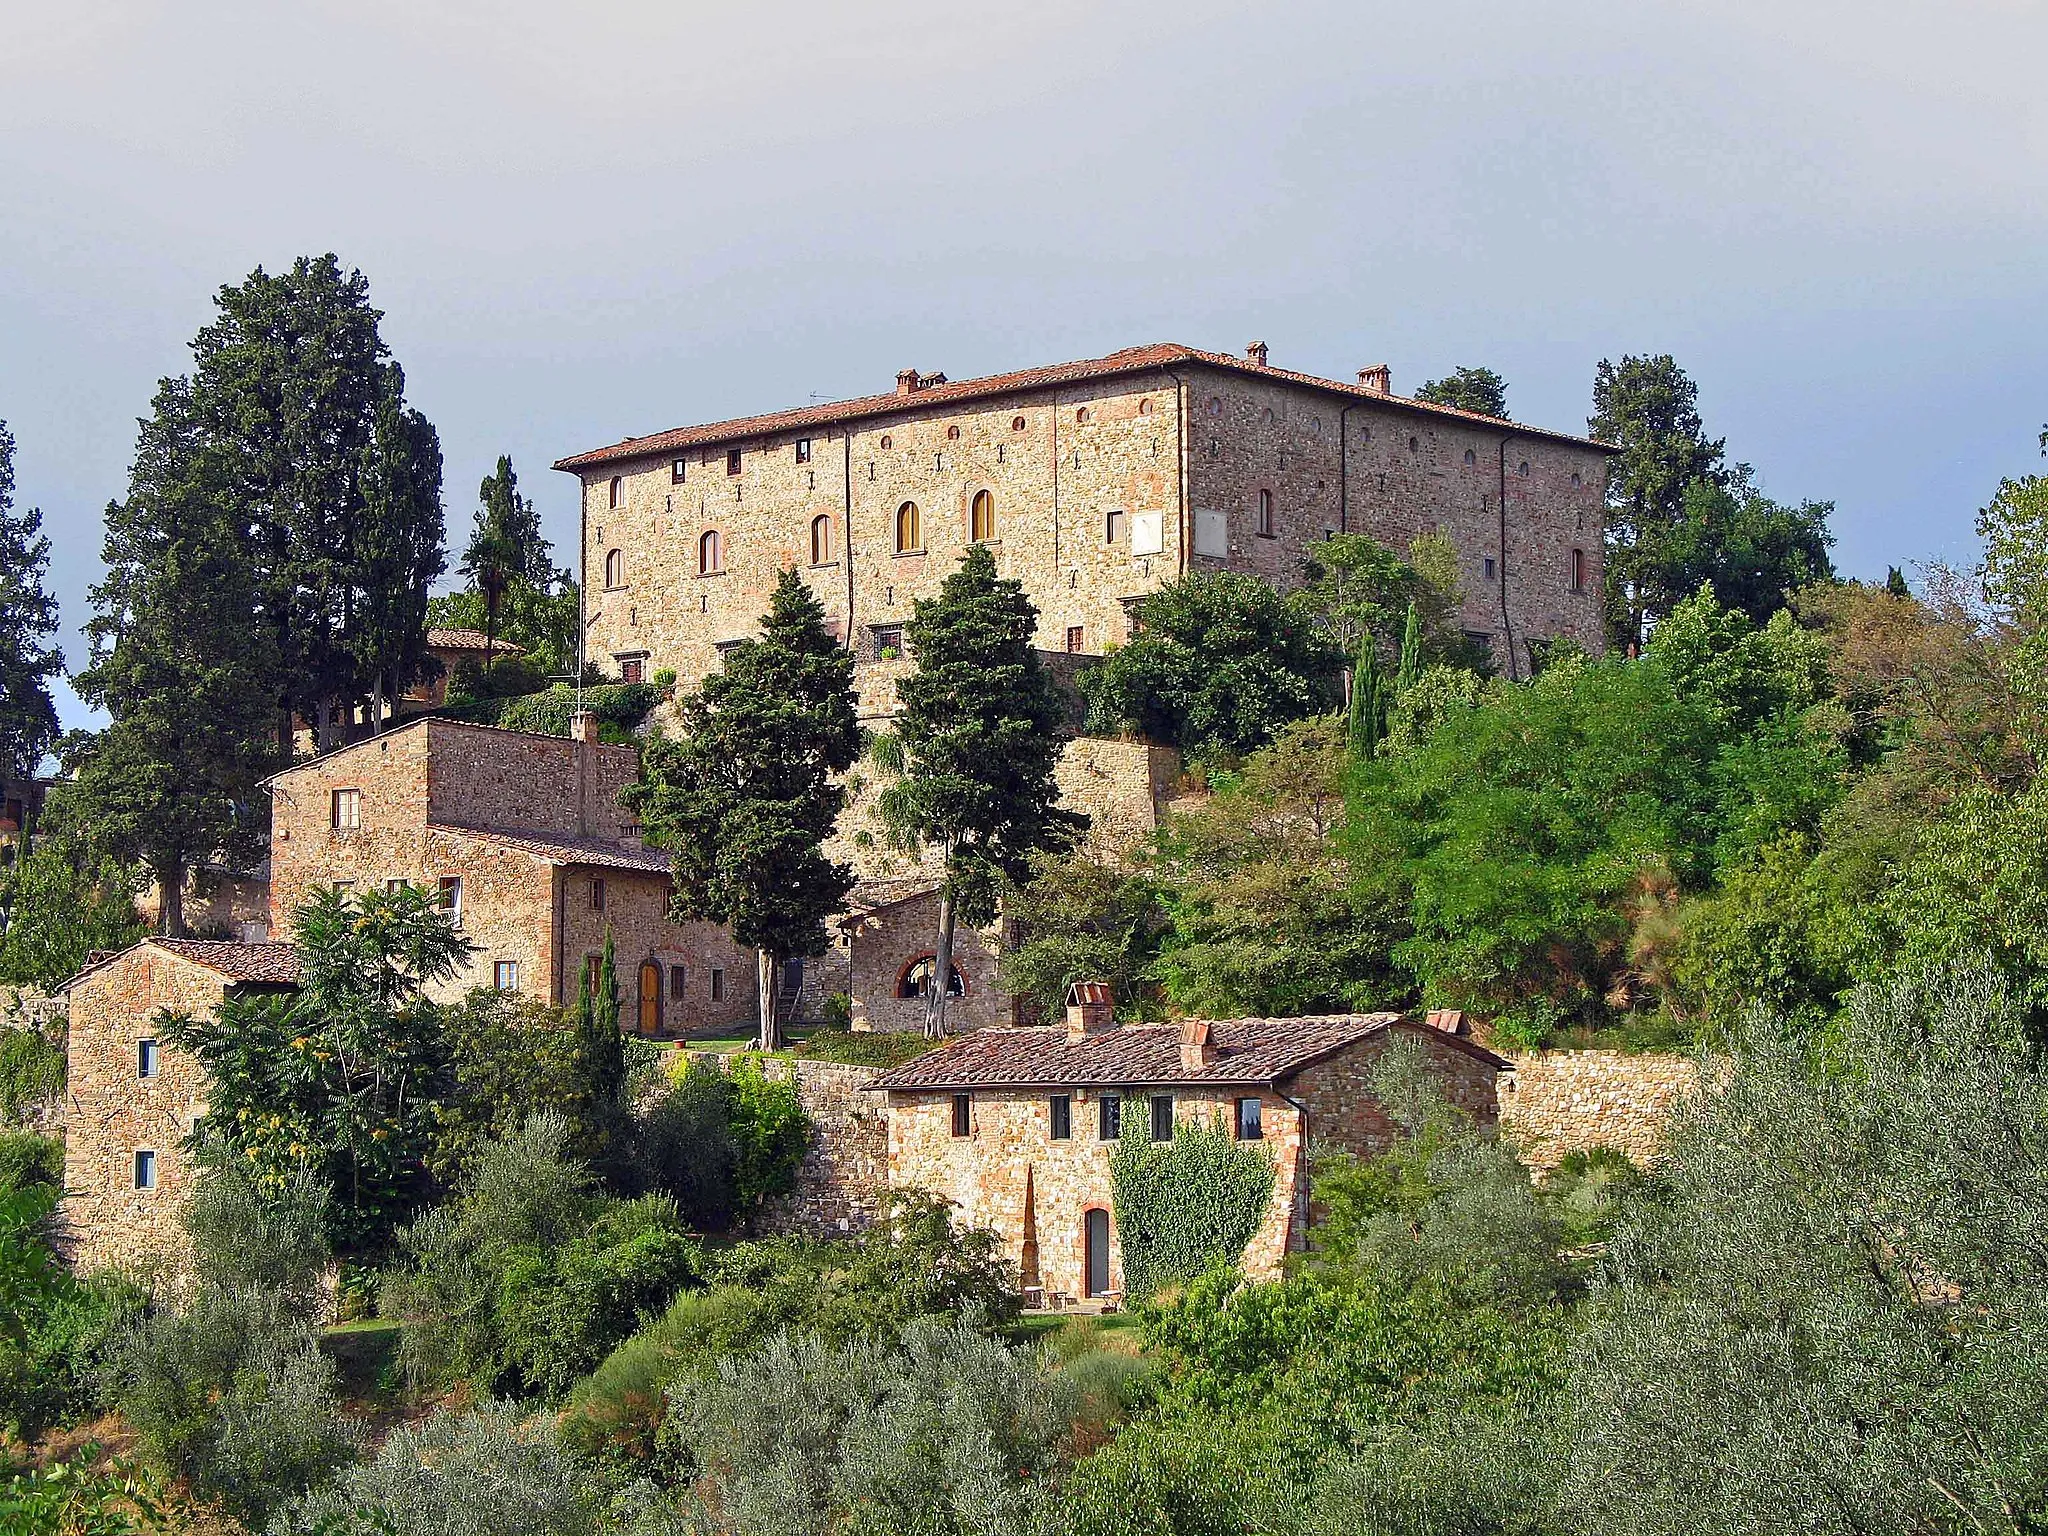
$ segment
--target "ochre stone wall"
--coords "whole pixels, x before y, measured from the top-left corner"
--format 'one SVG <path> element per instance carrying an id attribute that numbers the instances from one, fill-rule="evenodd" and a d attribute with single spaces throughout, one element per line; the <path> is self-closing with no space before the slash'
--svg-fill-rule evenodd
<path id="1" fill-rule="evenodd" d="M 1554 1168 L 1569 1152 L 1607 1146 L 1624 1153 L 1639 1166 L 1648 1166 L 1658 1155 L 1666 1125 L 1679 1101 L 1699 1087 L 1699 1063 L 1693 1056 L 1664 1053 L 1627 1053 L 1608 1050 L 1558 1050 L 1516 1056 L 1510 1073 L 1503 1077 L 1500 1094 L 1502 1130 L 1519 1144 L 1524 1161 L 1541 1173 Z"/>
<path id="2" fill-rule="evenodd" d="M 666 877 L 617 869 L 579 866 L 557 871 L 562 884 L 562 953 L 563 999 L 573 1004 L 580 984 L 581 967 L 601 956 L 607 924 L 612 930 L 621 1002 L 621 1026 L 631 1032 L 675 1036 L 750 1033 L 758 1020 L 755 956 L 734 943 L 725 929 L 709 923 L 678 924 L 669 919 L 670 880 Z M 604 880 L 604 909 L 593 906 L 592 883 Z"/>
<path id="3" fill-rule="evenodd" d="M 182 1242 L 177 1213 L 192 1184 L 193 1168 L 181 1144 L 205 1109 L 206 1077 L 195 1059 L 160 1040 L 157 1016 L 166 1010 L 204 1017 L 218 1008 L 227 992 L 224 977 L 145 943 L 78 981 L 70 992 L 68 1064 L 65 1104 L 65 1198 L 59 1208 L 66 1250 L 82 1272 L 111 1267 L 144 1268 L 181 1257 Z M 151 1190 L 134 1189 L 135 1152 L 144 1149 L 157 1152 L 157 1186 Z M 159 1038 L 159 1073 L 151 1079 L 138 1078 L 138 1041 Z"/>
<path id="4" fill-rule="evenodd" d="M 713 668 L 719 643 L 753 635 L 781 570 L 798 569 L 855 651 L 863 716 L 892 714 L 895 682 L 910 658 L 881 659 L 874 630 L 907 622 L 915 599 L 933 594 L 968 543 L 974 496 L 993 496 L 997 567 L 1021 581 L 1039 613 L 1038 645 L 1095 656 L 1129 636 L 1127 603 L 1196 566 L 1242 569 L 1291 586 L 1311 545 L 1340 529 L 1370 533 L 1401 549 L 1422 530 L 1442 529 L 1459 547 L 1465 579 L 1465 626 L 1501 644 L 1504 600 L 1519 654 L 1526 639 L 1565 634 L 1598 651 L 1603 459 L 1595 450 L 1521 434 L 1487 425 L 1199 365 L 1179 369 L 1186 391 L 1165 371 L 1030 390 L 999 399 L 926 404 L 906 395 L 901 416 L 686 449 L 680 468 L 671 456 L 594 467 L 583 474 L 583 553 L 592 656 L 673 669 L 688 683 Z M 1221 514 L 1227 554 L 1215 560 L 1193 554 L 1199 512 Z M 919 545 L 897 552 L 896 514 L 905 501 L 918 507 Z M 721 567 L 700 573 L 700 539 L 709 530 L 721 539 Z M 1258 491 L 1274 493 L 1274 538 L 1256 531 Z M 812 524 L 824 518 L 830 546 L 813 559 Z M 1582 591 L 1571 590 L 1571 549 L 1584 552 Z M 1507 544 L 1501 548 L 1502 465 L 1506 469 Z M 605 579 L 615 550 L 618 580 Z"/>
<path id="5" fill-rule="evenodd" d="M 924 1000 L 897 997 L 898 980 L 915 960 L 935 952 L 938 923 L 938 897 L 935 891 L 903 900 L 863 916 L 850 932 L 853 1027 L 883 1031 L 917 1030 L 923 1027 Z M 1013 997 L 998 986 L 995 931 L 982 932 L 956 924 L 953 960 L 966 992 L 949 1000 L 946 1029 L 951 1033 L 961 1033 L 1013 1022 Z"/>
<path id="6" fill-rule="evenodd" d="M 865 1227 L 875 1215 L 877 1199 L 887 1185 L 887 1114 L 883 1096 L 866 1090 L 880 1070 L 876 1068 L 798 1059 L 758 1058 L 770 1079 L 795 1078 L 800 1102 L 811 1122 L 812 1136 L 793 1194 L 770 1203 L 758 1225 L 766 1232 L 794 1232 L 814 1236 L 840 1236 Z M 693 1052 L 729 1070 L 735 1056 Z"/>

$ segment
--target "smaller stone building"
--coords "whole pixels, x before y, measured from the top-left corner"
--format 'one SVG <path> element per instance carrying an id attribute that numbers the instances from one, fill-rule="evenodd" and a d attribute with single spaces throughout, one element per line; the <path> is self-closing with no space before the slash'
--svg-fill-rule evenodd
<path id="1" fill-rule="evenodd" d="M 164 1013 L 210 1015 L 232 996 L 295 991 L 300 975 L 297 953 L 290 945 L 151 938 L 89 966 L 70 982 L 65 1131 L 65 1244 L 81 1271 L 110 1267 L 143 1268 L 172 1256 L 179 1240 L 176 1214 L 190 1188 L 192 1170 L 185 1143 L 206 1112 L 206 1076 L 197 1061 L 158 1037 Z"/>
<path id="2" fill-rule="evenodd" d="M 1106 986 L 1077 985 L 1064 1026 L 983 1030 L 957 1039 L 873 1081 L 889 1103 L 888 1179 L 891 1186 L 924 1188 L 955 1203 L 964 1222 L 993 1229 L 1027 1289 L 1079 1299 L 1121 1294 L 1124 1274 L 1112 1199 L 1110 1156 L 1131 1115 L 1155 1139 L 1167 1139 L 1178 1121 L 1201 1119 L 1266 1148 L 1278 1174 L 1266 1218 L 1243 1256 L 1246 1274 L 1274 1278 L 1288 1253 L 1304 1247 L 1309 1218 L 1308 1148 L 1375 1153 L 1393 1140 L 1393 1123 L 1369 1090 L 1373 1067 L 1398 1035 L 1419 1039 L 1448 1098 L 1485 1124 L 1497 1119 L 1496 1080 L 1506 1061 L 1468 1039 L 1390 1014 L 1116 1025 Z"/>
<path id="3" fill-rule="evenodd" d="M 922 1029 L 927 998 L 936 974 L 935 944 L 938 927 L 939 883 L 935 876 L 863 883 L 848 895 L 848 911 L 837 923 L 846 940 L 853 1029 L 891 1032 Z M 997 986 L 998 927 L 985 931 L 956 926 L 947 1028 L 952 1034 L 1016 1023 L 1016 1000 Z"/>

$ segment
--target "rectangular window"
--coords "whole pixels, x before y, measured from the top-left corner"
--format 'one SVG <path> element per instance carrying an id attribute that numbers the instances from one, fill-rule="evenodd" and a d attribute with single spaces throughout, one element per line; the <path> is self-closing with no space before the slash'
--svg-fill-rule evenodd
<path id="1" fill-rule="evenodd" d="M 742 450 L 738 448 L 729 449 L 726 456 L 726 471 L 729 476 L 736 476 L 740 474 L 742 469 Z"/>
<path id="2" fill-rule="evenodd" d="M 874 642 L 876 659 L 883 660 L 899 659 L 904 654 L 904 631 L 901 625 L 882 626 L 873 626 L 871 630 Z"/>
<path id="3" fill-rule="evenodd" d="M 589 903 L 591 911 L 602 912 L 606 910 L 607 893 L 605 880 L 601 878 L 593 878 L 590 882 Z"/>
<path id="4" fill-rule="evenodd" d="M 687 459 L 679 457 L 672 461 L 672 484 L 685 484 Z"/>
<path id="5" fill-rule="evenodd" d="M 138 1150 L 134 1152 L 133 1187 L 137 1190 L 154 1190 L 157 1186 L 157 1153 L 153 1150 Z"/>
<path id="6" fill-rule="evenodd" d="M 333 882 L 333 890 L 337 895 L 346 896 L 353 892 L 355 885 L 355 881 L 351 879 L 338 879 Z"/>
<path id="7" fill-rule="evenodd" d="M 142 1039 L 137 1042 L 137 1071 L 138 1079 L 152 1079 L 159 1075 L 160 1066 L 158 1042 L 154 1039 Z"/>
<path id="8" fill-rule="evenodd" d="M 724 1001 L 726 989 L 725 982 L 725 974 L 724 969 L 713 967 L 710 973 L 710 992 L 711 1000 L 715 1002 Z"/>
<path id="9" fill-rule="evenodd" d="M 337 830 L 354 830 L 360 827 L 360 811 L 361 791 L 356 788 L 336 788 L 331 795 L 331 827 Z"/>
<path id="10" fill-rule="evenodd" d="M 1078 654 L 1084 649 L 1085 637 L 1085 630 L 1083 626 L 1071 626 L 1066 629 L 1065 636 L 1065 648 L 1068 654 Z"/>
<path id="11" fill-rule="evenodd" d="M 1484 579 L 1490 582 L 1495 580 L 1497 575 L 1497 560 L 1490 556 L 1483 559 L 1483 573 Z"/>
<path id="12" fill-rule="evenodd" d="M 682 964 L 673 964 L 669 969 L 669 995 L 673 1001 L 681 1002 L 687 999 L 687 968 Z"/>
<path id="13" fill-rule="evenodd" d="M 645 662 L 643 658 L 634 657 L 621 660 L 621 679 L 624 684 L 639 684 L 645 680 Z"/>
<path id="14" fill-rule="evenodd" d="M 1235 1136 L 1238 1141 L 1260 1140 L 1263 1135 L 1261 1114 L 1262 1106 L 1260 1098 L 1239 1098 L 1235 1103 Z"/>
<path id="15" fill-rule="evenodd" d="M 1149 1134 L 1152 1141 L 1168 1141 L 1172 1139 L 1174 1123 L 1174 1100 L 1171 1094 L 1151 1095 L 1149 1105 L 1150 1115 Z"/>
<path id="16" fill-rule="evenodd" d="M 459 929 L 463 926 L 462 881 L 460 877 L 441 877 L 438 883 L 437 896 L 439 909 L 449 915 L 452 925 Z"/>
<path id="17" fill-rule="evenodd" d="M 1570 571 L 1571 589 L 1573 593 L 1582 593 L 1585 589 L 1585 553 L 1583 549 L 1575 548 L 1571 551 Z"/>
<path id="18" fill-rule="evenodd" d="M 494 966 L 494 986 L 500 993 L 512 993 L 518 991 L 518 963 L 514 961 L 497 961 Z"/>
<path id="19" fill-rule="evenodd" d="M 602 967 L 601 954 L 587 954 L 584 963 L 584 981 L 594 999 L 597 992 L 599 979 Z"/>
<path id="20" fill-rule="evenodd" d="M 807 464 L 811 462 L 812 454 L 812 440 L 808 438 L 798 438 L 795 443 L 795 459 L 798 464 Z"/>
<path id="21" fill-rule="evenodd" d="M 971 1130 L 971 1095 L 963 1093 L 952 1095 L 951 1106 L 951 1132 L 954 1137 L 967 1137 Z"/>
<path id="22" fill-rule="evenodd" d="M 1050 1140 L 1071 1140 L 1071 1095 L 1052 1095 L 1050 1102 Z"/>
<path id="23" fill-rule="evenodd" d="M 1105 1093 L 1100 1096 L 1098 1107 L 1098 1139 L 1105 1142 L 1116 1141 L 1121 1135 L 1121 1096 L 1115 1093 Z"/>
<path id="24" fill-rule="evenodd" d="M 1125 532 L 1126 513 L 1121 509 L 1110 509 L 1105 516 L 1105 543 L 1114 544 L 1121 540 Z"/>

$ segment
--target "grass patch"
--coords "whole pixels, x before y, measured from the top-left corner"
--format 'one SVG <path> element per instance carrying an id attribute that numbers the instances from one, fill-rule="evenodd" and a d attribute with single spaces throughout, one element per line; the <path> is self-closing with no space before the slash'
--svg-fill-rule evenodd
<path id="1" fill-rule="evenodd" d="M 323 1349 L 335 1363 L 343 1398 L 366 1402 L 383 1402 L 397 1395 L 403 1382 L 398 1356 L 401 1328 L 395 1320 L 377 1318 L 337 1324 L 323 1331 L 321 1342 Z"/>
<path id="2" fill-rule="evenodd" d="M 918 1032 L 853 1031 L 820 1028 L 792 1047 L 792 1054 L 803 1058 L 866 1066 L 893 1067 L 918 1057 L 933 1048 L 933 1043 Z"/>

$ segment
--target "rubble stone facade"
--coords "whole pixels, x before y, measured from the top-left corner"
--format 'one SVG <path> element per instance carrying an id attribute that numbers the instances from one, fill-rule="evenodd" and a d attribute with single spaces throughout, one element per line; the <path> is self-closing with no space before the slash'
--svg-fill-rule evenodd
<path id="1" fill-rule="evenodd" d="M 889 895 L 886 888 L 864 902 L 857 891 L 855 910 L 839 924 L 848 941 L 852 1027 L 859 1030 L 914 1031 L 923 1028 L 925 1000 L 908 986 L 915 968 L 934 960 L 938 920 L 938 892 L 927 885 L 897 897 Z M 1016 1023 L 1014 998 L 997 985 L 999 924 L 986 932 L 956 925 L 953 959 L 961 990 L 949 1001 L 946 1024 L 952 1033 Z"/>
<path id="2" fill-rule="evenodd" d="M 910 663 L 899 633 L 917 599 L 933 595 L 971 542 L 984 542 L 1037 605 L 1041 648 L 1093 656 L 1128 637 L 1130 602 L 1191 570 L 1242 570 L 1290 587 L 1313 545 L 1335 532 L 1365 532 L 1398 549 L 1423 532 L 1445 533 L 1460 551 L 1466 629 L 1492 643 L 1505 671 L 1525 671 L 1527 642 L 1565 635 L 1596 653 L 1602 646 L 1599 572 L 1606 449 L 1589 441 L 1265 366 L 1263 347 L 1244 359 L 1160 345 L 1081 363 L 953 384 L 905 372 L 896 394 L 657 434 L 559 461 L 582 482 L 582 549 L 590 654 L 626 675 L 700 677 L 715 666 L 720 645 L 752 634 L 781 570 L 797 569 L 855 652 L 862 715 L 892 715 L 896 680 Z"/>
<path id="3" fill-rule="evenodd" d="M 880 1069 L 832 1062 L 767 1058 L 761 1065 L 770 1079 L 794 1078 L 800 1102 L 810 1122 L 810 1140 L 793 1192 L 768 1203 L 757 1224 L 764 1232 L 829 1237 L 860 1230 L 874 1218 L 880 1196 L 887 1187 L 887 1108 L 877 1095 L 866 1091 Z M 694 1053 L 728 1070 L 737 1057 L 715 1053 Z"/>
<path id="4" fill-rule="evenodd" d="M 1700 1086 L 1699 1060 L 1694 1056 L 1669 1053 L 1631 1053 L 1608 1050 L 1535 1051 L 1513 1057 L 1511 1072 L 1503 1077 L 1500 1094 L 1502 1129 L 1515 1141 L 1522 1160 L 1541 1173 L 1556 1167 L 1570 1152 L 1606 1147 L 1621 1151 L 1640 1167 L 1648 1167 L 1658 1156 L 1672 1115 L 1680 1102 Z"/>

